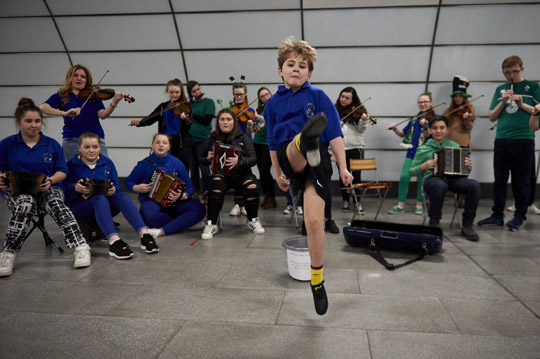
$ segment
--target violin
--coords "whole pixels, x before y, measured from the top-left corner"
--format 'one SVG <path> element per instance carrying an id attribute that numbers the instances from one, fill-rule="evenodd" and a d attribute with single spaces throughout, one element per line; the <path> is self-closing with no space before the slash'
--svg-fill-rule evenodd
<path id="1" fill-rule="evenodd" d="M 173 111 L 175 115 L 175 116 L 180 117 L 182 113 L 184 113 L 189 117 L 191 113 L 191 108 L 188 103 L 184 100 L 179 102 L 180 101 L 171 102 L 168 106 L 168 110 Z"/>
<path id="2" fill-rule="evenodd" d="M 249 111 L 249 104 L 248 104 L 244 102 L 240 104 L 235 104 L 230 107 L 231 110 L 239 121 L 243 123 L 246 123 L 250 120 L 254 120 L 255 116 L 255 114 L 251 111 Z"/>
<path id="3" fill-rule="evenodd" d="M 468 113 L 472 114 L 472 108 L 471 110 L 470 106 L 460 106 L 457 111 L 457 115 L 460 117 L 463 117 L 464 114 L 468 112 Z"/>
<path id="4" fill-rule="evenodd" d="M 92 87 L 88 87 L 82 90 L 78 93 L 78 97 L 79 97 L 85 100 L 92 100 L 96 99 L 103 100 L 109 100 L 115 96 L 115 90 L 110 88 L 106 88 L 102 89 L 98 86 L 94 86 Z M 135 102 L 135 98 L 131 96 L 126 94 L 123 99 L 129 103 Z"/>
<path id="5" fill-rule="evenodd" d="M 346 118 L 344 117 L 351 118 L 352 118 L 356 120 L 360 120 L 363 114 L 367 113 L 367 111 L 364 106 L 360 106 L 354 107 L 350 105 L 343 109 L 343 115 L 342 120 Z"/>

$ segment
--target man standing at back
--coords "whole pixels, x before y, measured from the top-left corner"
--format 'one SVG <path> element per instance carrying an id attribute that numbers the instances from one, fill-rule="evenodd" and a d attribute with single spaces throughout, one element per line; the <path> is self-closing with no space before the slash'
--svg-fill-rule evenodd
<path id="1" fill-rule="evenodd" d="M 496 89 L 490 107 L 490 121 L 494 122 L 498 120 L 497 130 L 494 149 L 494 181 L 493 194 L 494 202 L 491 216 L 478 222 L 478 226 L 502 226 L 504 222 L 504 212 L 506 199 L 508 178 L 511 172 L 516 210 L 513 218 L 506 223 L 510 230 L 515 231 L 519 230 L 526 219 L 526 215 L 530 193 L 530 183 L 529 178 L 530 168 L 534 154 L 534 132 L 529 129 L 529 118 L 534 109 L 534 99 L 540 102 L 540 86 L 536 83 L 525 80 L 522 76 L 524 69 L 522 59 L 518 56 L 510 56 L 502 62 L 502 72 L 507 81 Z"/>

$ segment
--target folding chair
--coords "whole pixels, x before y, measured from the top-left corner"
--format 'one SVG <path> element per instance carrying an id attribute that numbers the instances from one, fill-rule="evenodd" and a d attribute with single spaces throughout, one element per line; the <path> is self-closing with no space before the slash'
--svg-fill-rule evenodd
<path id="1" fill-rule="evenodd" d="M 289 223 L 292 223 L 293 218 L 294 219 L 296 228 L 299 228 L 299 224 L 297 211 L 298 199 L 298 195 L 296 196 L 294 195 L 292 185 L 289 185 L 288 191 L 292 199 L 293 205 L 290 218 Z"/>
<path id="2" fill-rule="evenodd" d="M 451 192 L 447 192 L 447 196 L 449 194 L 453 194 L 454 200 L 454 209 L 452 219 L 450 223 L 450 228 L 452 228 L 454 222 L 457 215 L 460 226 L 461 227 L 462 227 L 462 223 L 459 219 L 460 216 L 458 216 L 459 211 L 460 203 L 462 203 L 465 199 L 465 195 L 463 194 L 459 194 Z M 424 197 L 424 204 L 423 202 L 424 209 L 423 220 L 422 225 L 424 225 L 427 219 L 428 215 L 429 206 L 430 202 L 429 201 L 429 197 L 426 192 L 422 189 L 423 199 Z"/>
<path id="3" fill-rule="evenodd" d="M 51 239 L 44 225 L 44 219 L 47 213 L 42 208 L 38 206 L 37 219 L 32 218 L 33 225 L 26 235 L 24 239 L 25 241 L 37 227 L 40 230 L 43 236 L 44 240 L 46 246 L 50 246 L 52 245 L 57 248 L 60 253 L 64 253 L 64 249 L 58 245 L 55 241 Z"/>
<path id="4" fill-rule="evenodd" d="M 349 163 L 351 171 L 375 171 L 375 181 L 356 183 L 345 189 L 351 192 L 355 206 L 354 213 L 351 222 L 354 220 L 357 214 L 363 215 L 359 211 L 359 209 L 367 190 L 376 190 L 380 201 L 378 209 L 374 218 L 376 221 L 388 192 L 391 185 L 389 182 L 379 182 L 377 174 L 377 166 L 375 157 L 368 159 L 350 159 Z M 356 193 L 356 188 L 362 191 L 361 197 L 359 202 Z M 381 189 L 385 189 L 384 194 L 381 194 Z"/>

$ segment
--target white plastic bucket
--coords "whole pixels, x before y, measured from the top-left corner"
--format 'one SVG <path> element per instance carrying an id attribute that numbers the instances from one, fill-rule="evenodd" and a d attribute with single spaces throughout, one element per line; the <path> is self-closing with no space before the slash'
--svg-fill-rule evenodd
<path id="1" fill-rule="evenodd" d="M 284 240 L 282 245 L 286 248 L 289 275 L 293 278 L 300 281 L 309 281 L 311 278 L 311 270 L 310 272 L 311 265 L 310 256 L 308 251 L 307 240 L 307 236 L 299 236 Z"/>

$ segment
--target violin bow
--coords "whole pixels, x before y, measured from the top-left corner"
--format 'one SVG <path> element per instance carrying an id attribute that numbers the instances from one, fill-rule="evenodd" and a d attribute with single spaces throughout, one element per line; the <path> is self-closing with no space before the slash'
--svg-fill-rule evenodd
<path id="1" fill-rule="evenodd" d="M 164 111 L 162 110 L 154 112 L 140 120 L 139 125 L 144 122 L 162 113 Z M 165 110 L 172 110 L 177 107 L 181 106 L 183 104 L 188 102 L 188 100 L 187 99 L 175 103 L 173 104 Z M 129 124 L 128 126 L 134 126 L 130 124 Z"/>
<path id="2" fill-rule="evenodd" d="M 341 123 L 343 124 L 345 120 L 353 114 L 357 109 L 361 108 L 364 104 L 370 100 L 371 100 L 371 97 L 369 97 L 366 99 L 357 106 L 348 114 L 341 119 Z"/>
<path id="3" fill-rule="evenodd" d="M 413 119 L 411 120 L 417 119 L 422 116 L 427 114 L 428 113 L 433 111 L 437 108 L 447 103 L 443 102 L 433 107 L 429 110 L 423 113 L 421 113 L 411 118 Z M 410 118 L 408 118 L 396 124 L 396 127 L 403 123 L 408 122 Z M 387 130 L 391 130 L 391 128 L 387 128 Z"/>
<path id="4" fill-rule="evenodd" d="M 94 92 L 99 88 L 99 86 L 104 78 L 109 72 L 109 70 L 106 70 L 106 71 L 101 78 L 97 84 L 98 85 L 93 86 L 93 88 L 90 94 L 87 98 L 85 102 L 83 104 L 80 109 L 81 112 L 82 110 L 87 103 L 91 97 Z"/>
<path id="5" fill-rule="evenodd" d="M 453 110 L 447 114 L 445 115 L 447 116 L 454 113 L 459 111 L 460 110 L 464 107 L 467 107 L 463 105 L 462 105 L 457 108 Z M 481 95 L 475 98 L 468 102 L 469 103 L 471 103 L 485 96 L 484 95 L 484 94 Z"/>

